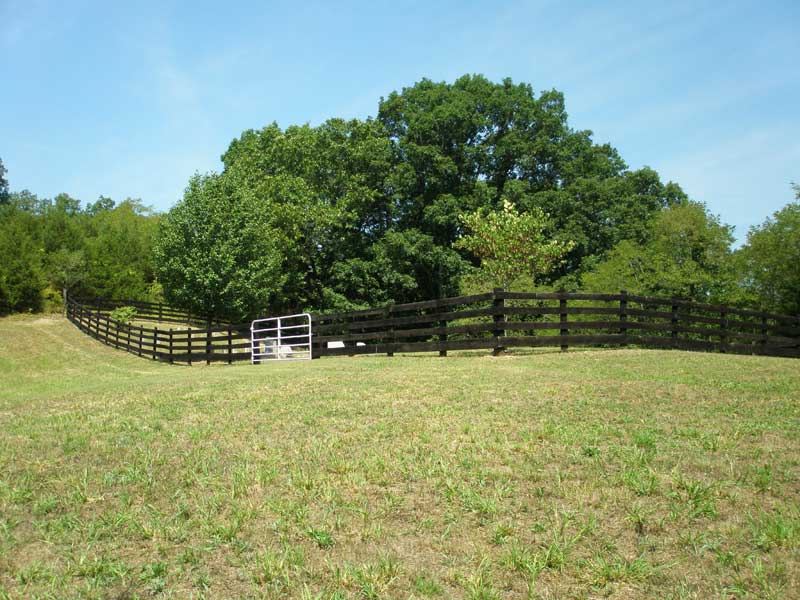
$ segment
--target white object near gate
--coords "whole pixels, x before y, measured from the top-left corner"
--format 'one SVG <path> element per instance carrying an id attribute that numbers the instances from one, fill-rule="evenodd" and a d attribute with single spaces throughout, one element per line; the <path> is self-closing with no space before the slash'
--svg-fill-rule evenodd
<path id="1" fill-rule="evenodd" d="M 252 320 L 251 327 L 251 362 L 255 364 L 270 360 L 307 360 L 312 358 L 312 347 L 311 316 L 306 313 Z"/>

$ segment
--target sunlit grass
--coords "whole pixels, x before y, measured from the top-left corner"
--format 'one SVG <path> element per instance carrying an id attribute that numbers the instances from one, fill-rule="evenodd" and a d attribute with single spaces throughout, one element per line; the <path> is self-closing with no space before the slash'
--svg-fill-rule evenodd
<path id="1" fill-rule="evenodd" d="M 529 352 L 493 358 L 483 354 L 340 358 L 266 365 L 169 366 L 103 347 L 60 319 L 19 317 L 0 321 L 0 598 L 50 597 L 465 598 L 656 597 L 661 598 L 800 597 L 800 467 L 800 362 L 786 359 L 640 350 Z"/>

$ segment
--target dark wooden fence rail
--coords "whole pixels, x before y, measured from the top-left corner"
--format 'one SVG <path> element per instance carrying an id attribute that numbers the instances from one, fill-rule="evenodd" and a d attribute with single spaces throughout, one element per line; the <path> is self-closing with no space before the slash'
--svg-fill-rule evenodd
<path id="1" fill-rule="evenodd" d="M 558 347 L 565 351 L 571 346 L 634 346 L 800 357 L 800 318 L 728 306 L 706 304 L 672 298 L 654 298 L 628 294 L 532 293 L 509 292 L 498 289 L 490 293 L 390 306 L 377 309 L 313 316 L 314 356 L 407 352 L 438 352 L 443 355 L 452 350 L 490 349 L 496 354 L 510 347 Z M 343 341 L 345 348 L 328 348 L 328 342 Z"/>
<path id="2" fill-rule="evenodd" d="M 570 346 L 630 346 L 800 357 L 800 318 L 728 306 L 698 303 L 674 298 L 656 298 L 627 294 L 531 293 L 509 292 L 498 289 L 488 293 L 313 316 L 313 357 L 400 352 L 437 352 L 444 357 L 448 351 L 488 349 L 497 354 L 511 347 L 558 347 L 565 352 Z M 177 363 L 250 360 L 249 323 L 217 322 L 163 305 L 122 300 L 78 301 L 69 299 L 67 307 L 68 318 L 83 331 L 105 343 L 145 357 Z M 122 324 L 109 316 L 110 310 L 126 304 L 137 308 L 137 319 L 199 325 L 185 328 L 148 327 Z M 343 342 L 345 347 L 329 347 L 330 342 Z"/>
<path id="3" fill-rule="evenodd" d="M 215 362 L 232 362 L 250 359 L 250 323 L 233 324 L 229 323 L 212 323 L 208 318 L 204 321 L 185 312 L 164 308 L 158 313 L 145 306 L 139 306 L 129 301 L 118 301 L 114 303 L 107 301 L 86 303 L 69 299 L 67 303 L 67 316 L 79 329 L 106 344 L 145 357 L 172 363 Z M 112 318 L 108 313 L 114 308 L 128 305 L 137 307 L 137 320 L 155 320 L 159 313 L 163 322 L 188 324 L 201 323 L 200 327 L 173 328 L 160 326 L 148 327 L 140 325 L 123 323 Z"/>
<path id="4" fill-rule="evenodd" d="M 122 299 L 78 299 L 74 300 L 88 308 L 104 313 L 109 313 L 113 310 L 125 306 L 130 306 L 136 309 L 136 320 L 153 321 L 181 324 L 194 324 L 204 325 L 209 321 L 209 317 L 202 315 L 194 314 L 187 310 L 175 308 L 163 303 L 155 303 L 143 301 Z M 228 324 L 228 321 L 212 318 L 212 324 Z"/>

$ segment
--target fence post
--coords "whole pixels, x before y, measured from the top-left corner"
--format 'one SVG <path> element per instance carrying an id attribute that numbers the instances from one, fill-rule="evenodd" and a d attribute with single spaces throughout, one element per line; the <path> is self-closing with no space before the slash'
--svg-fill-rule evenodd
<path id="1" fill-rule="evenodd" d="M 142 325 L 138 327 L 139 332 L 138 341 L 138 356 L 140 356 L 141 358 L 142 352 L 143 330 L 143 329 Z"/>
<path id="2" fill-rule="evenodd" d="M 163 318 L 163 303 L 159 303 L 158 308 L 158 322 L 161 322 Z"/>
<path id="3" fill-rule="evenodd" d="M 446 357 L 447 355 L 446 342 L 447 344 L 447 333 L 445 332 L 439 334 L 438 338 L 440 346 L 439 353 L 439 357 Z M 447 321 L 440 319 L 438 322 L 438 326 L 441 328 L 447 328 Z M 437 302 L 436 308 L 438 313 L 442 312 L 443 307 Z"/>
<path id="4" fill-rule="evenodd" d="M 206 364 L 210 365 L 211 361 L 212 339 L 212 335 L 211 328 L 212 326 L 211 317 L 207 317 L 206 342 Z"/>
<path id="5" fill-rule="evenodd" d="M 623 347 L 628 345 L 627 340 L 627 321 L 628 313 L 627 315 L 628 303 L 628 294 L 626 290 L 621 290 L 619 303 L 620 311 L 620 333 L 623 337 L 621 345 Z"/>
<path id="6" fill-rule="evenodd" d="M 153 346 L 153 360 L 157 360 L 158 342 L 158 326 L 154 327 Z"/>
<path id="7" fill-rule="evenodd" d="M 495 344 L 493 350 L 493 356 L 498 356 L 506 349 L 501 345 L 500 338 L 505 337 L 505 331 L 504 327 L 505 317 L 504 309 L 505 305 L 504 298 L 504 288 L 493 288 L 493 315 L 494 327 L 493 334 L 495 338 Z"/>
<path id="8" fill-rule="evenodd" d="M 173 364 L 174 360 L 173 359 L 173 330 L 171 327 L 169 330 L 169 364 Z"/>
<path id="9" fill-rule="evenodd" d="M 760 332 L 762 337 L 760 341 L 760 345 L 762 349 L 760 353 L 764 353 L 763 349 L 767 343 L 768 334 L 767 321 L 767 317 L 762 315 L 761 319 L 761 323 Z"/>
<path id="10" fill-rule="evenodd" d="M 568 318 L 567 307 L 567 299 L 562 295 L 566 293 L 563 289 L 558 292 L 563 296 L 559 299 L 560 317 L 561 328 L 560 331 L 560 336 L 563 338 L 568 335 L 567 316 Z M 561 352 L 566 352 L 568 349 L 568 344 L 563 339 L 560 346 Z"/>
<path id="11" fill-rule="evenodd" d="M 187 330 L 187 343 L 188 363 L 190 367 L 192 364 L 192 330 L 190 326 Z"/>
<path id="12" fill-rule="evenodd" d="M 677 341 L 678 333 L 677 329 L 678 323 L 678 306 L 674 297 L 673 297 L 672 301 L 671 310 L 671 336 L 673 344 L 672 343 L 673 347 L 677 347 Z"/>
<path id="13" fill-rule="evenodd" d="M 720 343 L 721 347 L 720 349 L 722 353 L 726 353 L 727 349 L 728 341 L 728 321 L 726 307 L 723 306 L 720 312 L 721 324 Z"/>
<path id="14" fill-rule="evenodd" d="M 228 358 L 227 360 L 228 364 L 232 364 L 232 329 L 230 324 L 228 324 L 227 329 L 227 348 Z M 309 351 L 313 355 L 312 349 L 310 346 Z"/>
<path id="15" fill-rule="evenodd" d="M 389 347 L 387 350 L 387 357 L 394 357 L 395 332 L 394 325 L 390 324 L 388 327 L 388 343 Z M 389 304 L 386 308 L 385 316 L 388 321 L 393 319 L 394 304 Z"/>
<path id="16" fill-rule="evenodd" d="M 131 350 L 131 330 L 132 326 L 129 324 L 126 325 L 127 332 L 127 336 L 126 340 L 127 346 L 126 351 L 130 352 Z"/>

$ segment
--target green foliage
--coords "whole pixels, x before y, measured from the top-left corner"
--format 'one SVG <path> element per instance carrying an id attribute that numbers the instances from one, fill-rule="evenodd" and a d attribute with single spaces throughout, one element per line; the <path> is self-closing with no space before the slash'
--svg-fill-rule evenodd
<path id="1" fill-rule="evenodd" d="M 84 249 L 87 256 L 88 268 L 84 285 L 86 294 L 97 297 L 111 297 L 133 299 L 148 299 L 148 288 L 154 279 L 152 248 L 157 231 L 159 218 L 151 209 L 143 205 L 140 200 L 127 199 L 115 206 L 112 200 L 102 197 L 87 209 L 84 228 L 85 234 Z M 101 202 L 103 209 L 96 208 Z"/>
<path id="2" fill-rule="evenodd" d="M 737 262 L 742 279 L 741 284 L 745 299 L 759 304 L 766 309 L 787 314 L 800 314 L 800 241 L 800 202 L 793 202 L 776 212 L 762 224 L 753 228 L 749 231 L 746 244 L 737 253 Z M 795 192 L 800 200 L 800 189 L 795 185 Z"/>
<path id="3" fill-rule="evenodd" d="M 646 241 L 624 240 L 618 243 L 594 269 L 583 277 L 583 284 L 589 290 L 604 291 L 625 289 L 635 293 L 668 296 L 677 296 L 707 301 L 718 301 L 730 298 L 734 285 L 730 268 L 730 245 L 733 239 L 731 227 L 720 223 L 717 217 L 708 213 L 702 203 L 686 202 L 661 211 L 649 225 Z"/>
<path id="4" fill-rule="evenodd" d="M 564 264 L 553 274 L 560 276 L 580 268 L 584 259 L 601 254 L 623 239 L 641 239 L 651 216 L 662 208 L 687 198 L 677 184 L 662 184 L 656 172 L 648 168 L 630 172 L 614 147 L 592 143 L 591 131 L 575 131 L 568 126 L 563 94 L 552 89 L 537 96 L 529 84 L 515 84 L 508 78 L 496 84 L 479 75 L 465 75 L 451 84 L 425 79 L 399 93 L 395 92 L 380 102 L 378 118 L 386 127 L 397 149 L 397 169 L 389 180 L 395 198 L 395 218 L 401 227 L 412 226 L 433 236 L 438 244 L 452 245 L 462 233 L 459 215 L 481 209 L 499 209 L 503 197 L 514 203 L 523 214 L 537 208 L 550 215 L 557 231 L 576 243 Z"/>
<path id="5" fill-rule="evenodd" d="M 200 313 L 238 319 L 251 315 L 303 309 L 323 311 L 423 300 L 491 286 L 618 289 L 707 300 L 756 302 L 775 311 L 800 311 L 796 202 L 750 232 L 747 245 L 732 257 L 730 228 L 689 199 L 675 182 L 664 183 L 653 169 L 630 170 L 613 146 L 593 142 L 591 132 L 569 127 L 563 94 L 553 90 L 535 93 L 530 85 L 466 75 L 451 83 L 424 80 L 380 99 L 376 118 L 346 120 L 333 118 L 317 126 L 266 127 L 242 132 L 222 156 L 223 172 L 192 178 L 181 201 L 163 218 L 134 198 L 118 203 L 103 195 L 85 208 L 67 193 L 43 200 L 26 190 L 9 193 L 4 165 L 0 167 L 0 312 L 34 311 L 57 303 L 52 288 L 81 295 L 166 301 Z"/>
<path id="6" fill-rule="evenodd" d="M 81 295 L 141 299 L 146 297 L 149 285 L 153 280 L 151 245 L 157 226 L 158 216 L 138 201 L 128 199 L 115 207 L 112 200 L 103 197 L 85 210 L 81 210 L 80 202 L 63 193 L 52 199 L 41 199 L 25 190 L 11 193 L 6 204 L 0 207 L 0 313 L 46 310 L 62 307 L 65 288 Z"/>
<path id="7" fill-rule="evenodd" d="M 574 246 L 573 242 L 554 239 L 548 234 L 550 223 L 548 217 L 540 209 L 534 209 L 525 214 L 520 214 L 511 202 L 504 198 L 502 210 L 488 212 L 483 209 L 460 218 L 469 233 L 457 240 L 454 247 L 466 250 L 481 260 L 477 278 L 490 287 L 498 286 L 510 290 L 522 277 L 527 284 L 534 284 L 542 277 L 551 272 Z"/>
<path id="8" fill-rule="evenodd" d="M 0 207 L 0 282 L 0 314 L 40 310 L 42 306 L 41 290 L 44 284 L 40 268 L 41 254 L 37 240 L 37 222 L 33 216 L 23 211 L 16 210 L 12 205 Z"/>
<path id="9" fill-rule="evenodd" d="M 124 324 L 129 324 L 135 319 L 137 312 L 136 308 L 132 306 L 123 306 L 116 308 L 109 313 L 111 318 Z"/>
<path id="10" fill-rule="evenodd" d="M 496 84 L 479 75 L 461 77 L 452 84 L 425 79 L 380 101 L 376 120 L 331 119 L 318 126 L 267 127 L 243 132 L 223 154 L 223 172 L 191 182 L 183 202 L 174 208 L 162 228 L 155 259 L 167 300 L 200 310 L 233 316 L 298 308 L 324 310 L 428 299 L 456 292 L 469 269 L 467 241 L 453 248 L 466 229 L 461 214 L 502 212 L 503 197 L 517 207 L 521 223 L 535 223 L 547 212 L 558 240 L 575 240 L 569 247 L 546 241 L 538 231 L 535 253 L 526 246 L 523 273 L 542 284 L 578 272 L 623 239 L 645 240 L 651 215 L 686 198 L 676 184 L 662 184 L 653 170 L 630 171 L 612 146 L 594 144 L 590 133 L 569 128 L 562 94 L 553 90 L 536 95 L 530 86 L 506 80 Z M 489 278 L 509 283 L 513 266 Z M 258 236 L 243 235 L 239 228 L 257 222 Z M 239 257 L 238 269 L 220 258 L 226 254 Z M 488 258 L 487 263 L 499 267 L 502 260 Z"/>
<path id="11" fill-rule="evenodd" d="M 0 204 L 6 204 L 9 199 L 9 184 L 6 178 L 7 171 L 1 159 L 0 160 Z"/>
<path id="12" fill-rule="evenodd" d="M 166 301 L 191 309 L 200 314 L 211 314 L 241 319 L 257 308 L 269 305 L 288 277 L 281 269 L 292 249 L 281 231 L 274 227 L 268 205 L 255 195 L 238 191 L 227 177 L 211 175 L 193 177 L 182 201 L 173 208 L 163 221 L 154 251 L 160 281 L 169 282 L 164 291 Z M 293 190 L 284 187 L 276 193 L 291 194 Z"/>
<path id="13" fill-rule="evenodd" d="M 83 250 L 69 250 L 65 248 L 60 248 L 48 256 L 46 262 L 46 274 L 50 283 L 55 287 L 63 290 L 64 296 L 85 278 L 86 266 L 86 259 Z"/>

